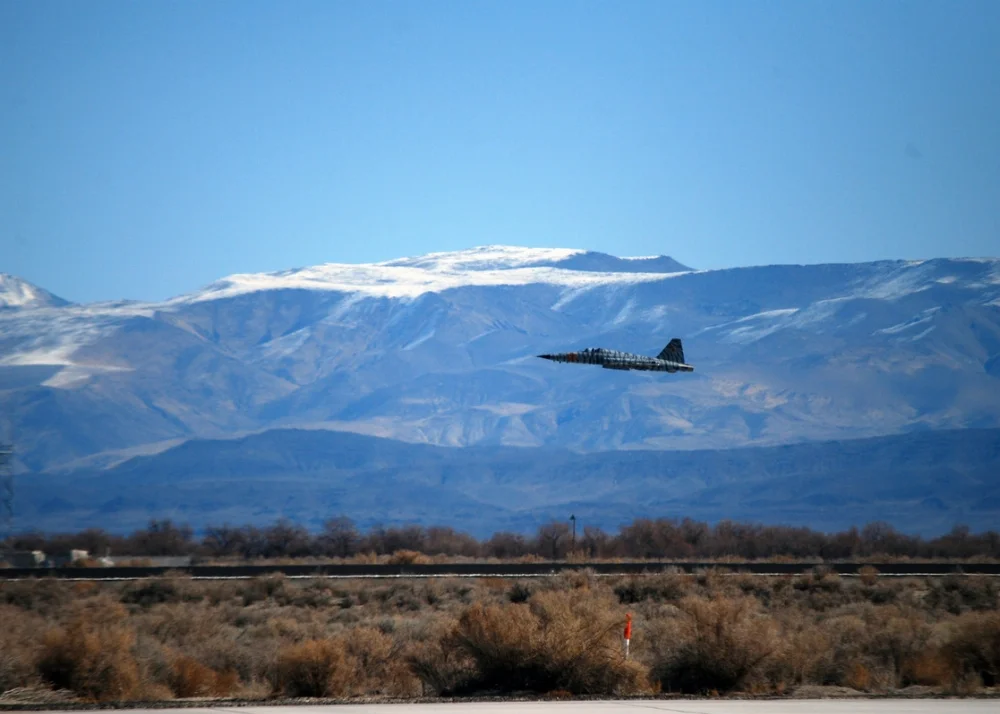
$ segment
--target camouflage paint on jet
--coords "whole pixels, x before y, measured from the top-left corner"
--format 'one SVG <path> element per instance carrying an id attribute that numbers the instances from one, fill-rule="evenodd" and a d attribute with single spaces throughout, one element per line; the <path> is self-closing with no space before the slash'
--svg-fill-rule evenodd
<path id="1" fill-rule="evenodd" d="M 557 362 L 601 365 L 605 369 L 677 372 L 694 372 L 694 366 L 685 363 L 681 339 L 673 338 L 657 357 L 652 357 L 603 348 L 590 348 L 577 352 L 537 355 L 542 358 Z"/>

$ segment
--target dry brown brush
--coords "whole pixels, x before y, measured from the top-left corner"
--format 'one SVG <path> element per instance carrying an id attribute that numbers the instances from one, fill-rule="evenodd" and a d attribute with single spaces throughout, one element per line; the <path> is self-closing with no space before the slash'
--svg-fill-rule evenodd
<path id="1" fill-rule="evenodd" d="M 488 606 L 474 605 L 463 612 L 445 644 L 465 653 L 473 662 L 474 672 L 461 689 L 465 691 L 482 690 L 546 692 L 563 690 L 576 694 L 625 694 L 641 691 L 646 685 L 643 667 L 636 662 L 624 660 L 620 629 L 624 619 L 617 605 L 608 597 L 596 597 L 585 591 L 536 593 L 527 603 L 512 603 Z"/>
<path id="2" fill-rule="evenodd" d="M 845 579 L 823 570 L 797 576 L 769 577 L 709 570 L 699 573 L 599 578 L 583 570 L 553 578 L 513 581 L 498 578 L 382 581 L 298 580 L 275 577 L 236 582 L 206 582 L 176 577 L 128 583 L 73 583 L 51 580 L 0 584 L 0 690 L 92 701 L 155 700 L 197 697 L 372 697 L 453 696 L 489 692 L 534 692 L 557 698 L 587 694 L 604 696 L 648 692 L 740 692 L 780 694 L 805 685 L 831 685 L 879 694 L 918 684 L 940 693 L 969 694 L 997 686 L 1000 675 L 1000 615 L 996 585 L 982 577 Z M 631 658 L 623 656 L 622 635 L 626 612 L 634 616 Z"/>
<path id="3" fill-rule="evenodd" d="M 419 681 L 407 665 L 400 649 L 391 637 L 373 628 L 362 627 L 353 629 L 340 636 L 309 640 L 282 648 L 278 655 L 273 680 L 274 691 L 293 697 L 339 697 L 363 695 L 381 695 L 395 697 L 413 696 L 420 693 Z"/>
<path id="4" fill-rule="evenodd" d="M 690 693 L 725 692 L 740 689 L 748 678 L 762 671 L 766 660 L 777 652 L 780 646 L 777 625 L 771 617 L 761 612 L 756 600 L 744 597 L 706 599 L 698 597 L 684 597 L 667 617 L 655 623 L 649 657 L 651 674 L 664 691 Z"/>
<path id="5" fill-rule="evenodd" d="M 135 633 L 126 623 L 126 612 L 119 604 L 100 600 L 91 607 L 78 608 L 65 625 L 51 628 L 43 635 L 37 666 L 38 672 L 42 679 L 56 689 L 72 690 L 84 699 L 99 701 L 129 699 L 139 694 L 140 684 L 138 666 L 132 654 L 132 648 L 135 642 Z"/>
<path id="6" fill-rule="evenodd" d="M 960 616 L 952 625 L 949 635 L 942 648 L 942 654 L 949 667 L 953 678 L 952 687 L 958 689 L 972 681 L 974 688 L 977 683 L 991 688 L 1000 685 L 1000 613 L 994 612 L 988 613 L 970 613 Z"/>

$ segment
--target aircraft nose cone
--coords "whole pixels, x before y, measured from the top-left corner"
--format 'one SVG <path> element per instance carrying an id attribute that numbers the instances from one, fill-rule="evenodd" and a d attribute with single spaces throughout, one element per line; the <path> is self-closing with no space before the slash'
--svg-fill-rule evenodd
<path id="1" fill-rule="evenodd" d="M 549 360 L 550 360 L 554 357 L 553 356 L 549 354 L 542 354 L 537 357 Z"/>

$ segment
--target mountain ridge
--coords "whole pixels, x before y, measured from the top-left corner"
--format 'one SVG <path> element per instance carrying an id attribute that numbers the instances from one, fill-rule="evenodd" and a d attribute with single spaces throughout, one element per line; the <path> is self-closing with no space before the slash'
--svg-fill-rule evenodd
<path id="1" fill-rule="evenodd" d="M 123 530 L 142 526 L 150 517 L 168 517 L 197 526 L 224 523 L 268 523 L 282 517 L 316 527 L 326 518 L 345 513 L 363 525 L 416 523 L 459 527 L 481 535 L 504 529 L 531 531 L 541 522 L 574 513 L 585 523 L 611 529 L 639 517 L 692 517 L 713 522 L 724 519 L 797 525 L 833 530 L 878 520 L 891 520 L 897 527 L 927 535 L 945 532 L 958 522 L 979 529 L 993 527 L 1000 513 L 1000 429 L 929 432 L 852 440 L 724 450 L 574 453 L 565 449 L 486 446 L 457 449 L 320 430 L 276 429 L 236 439 L 189 441 L 156 455 L 136 457 L 107 470 L 38 475 L 19 489 L 22 517 L 41 529 L 101 527 Z"/>
<path id="2" fill-rule="evenodd" d="M 712 449 L 903 433 L 911 430 L 1000 426 L 1000 260 L 959 259 L 691 270 L 669 258 L 627 259 L 584 251 L 486 246 L 357 266 L 336 264 L 250 276 L 230 276 L 200 291 L 158 303 L 128 302 L 15 308 L 0 311 L 0 416 L 18 443 L 22 467 L 35 472 L 155 447 L 156 443 L 310 425 L 431 444 L 553 446 L 585 451 L 644 449 Z M 655 355 L 671 337 L 682 337 L 694 375 L 659 377 L 542 363 L 533 355 L 598 345 Z"/>

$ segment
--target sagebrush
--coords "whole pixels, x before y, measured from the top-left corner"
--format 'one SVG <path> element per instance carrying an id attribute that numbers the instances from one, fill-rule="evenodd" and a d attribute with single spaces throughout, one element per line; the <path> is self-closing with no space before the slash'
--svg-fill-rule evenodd
<path id="1" fill-rule="evenodd" d="M 275 576 L 239 581 L 197 581 L 181 576 L 126 583 L 72 583 L 54 580 L 0 582 L 0 689 L 56 693 L 90 701 L 158 700 L 175 698 L 370 697 L 389 699 L 493 693 L 537 693 L 551 696 L 745 692 L 778 695 L 804 685 L 830 685 L 881 693 L 917 684 L 945 694 L 968 694 L 997 686 L 1000 675 L 1000 616 L 997 585 L 990 579 L 955 575 L 944 578 L 883 578 L 871 573 L 845 579 L 821 569 L 803 575 L 771 577 L 717 571 L 599 578 L 583 570 L 545 579 L 296 580 Z M 624 655 L 622 632 L 626 614 L 632 614 L 634 626 L 629 658 Z"/>

